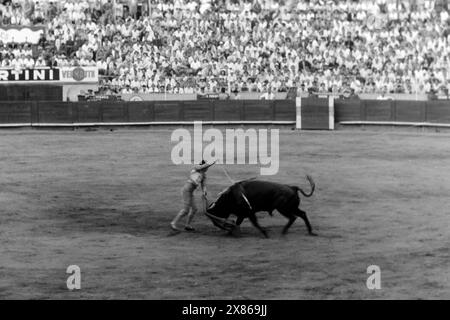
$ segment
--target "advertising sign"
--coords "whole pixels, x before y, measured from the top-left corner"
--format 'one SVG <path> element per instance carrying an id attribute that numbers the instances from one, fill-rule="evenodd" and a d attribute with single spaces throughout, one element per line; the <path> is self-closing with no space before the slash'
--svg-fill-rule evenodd
<path id="1" fill-rule="evenodd" d="M 43 69 L 18 69 L 20 70 L 12 69 L 0 69 L 0 83 L 5 82 L 25 82 L 23 81 L 29 82 L 34 81 L 41 82 L 56 81 L 60 80 L 60 69 L 41 68 Z"/>
<path id="2" fill-rule="evenodd" d="M 98 83 L 98 67 L 61 67 L 60 70 L 60 81 L 67 83 Z"/>

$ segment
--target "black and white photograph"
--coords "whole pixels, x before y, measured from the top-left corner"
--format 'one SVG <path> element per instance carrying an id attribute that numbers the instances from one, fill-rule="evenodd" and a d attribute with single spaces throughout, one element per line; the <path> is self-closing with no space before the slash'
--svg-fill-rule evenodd
<path id="1" fill-rule="evenodd" d="M 275 319 L 270 301 L 339 300 L 450 300 L 450 0 L 0 0 L 0 300 L 177 300 L 177 306 L 170 309 L 174 318 L 247 318 Z"/>

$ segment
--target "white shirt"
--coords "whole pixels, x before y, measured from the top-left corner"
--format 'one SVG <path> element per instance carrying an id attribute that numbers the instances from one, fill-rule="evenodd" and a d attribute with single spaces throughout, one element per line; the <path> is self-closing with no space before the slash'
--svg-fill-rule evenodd
<path id="1" fill-rule="evenodd" d="M 189 182 L 190 182 L 196 187 L 198 187 L 200 185 L 202 185 L 205 179 L 205 173 L 200 172 L 193 169 L 190 173 Z"/>
<path id="2" fill-rule="evenodd" d="M 259 99 L 269 100 L 273 100 L 275 99 L 275 95 L 272 93 L 267 92 L 265 93 L 259 97 L 261 98 Z"/>

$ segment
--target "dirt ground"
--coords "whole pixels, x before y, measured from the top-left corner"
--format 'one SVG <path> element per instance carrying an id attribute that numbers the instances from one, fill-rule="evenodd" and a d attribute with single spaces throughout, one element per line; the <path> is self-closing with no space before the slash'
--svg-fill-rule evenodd
<path id="1" fill-rule="evenodd" d="M 91 299 L 96 298 L 175 299 L 415 299 L 450 298 L 450 133 L 359 129 L 330 132 L 303 132 L 280 129 L 280 170 L 278 175 L 266 179 L 302 186 L 309 190 L 304 174 L 311 174 L 318 185 L 313 198 L 302 199 L 301 207 L 307 212 L 318 237 L 308 236 L 303 221 L 297 220 L 286 237 L 279 234 L 287 220 L 276 212 L 273 217 L 260 213 L 260 223 L 268 229 L 271 237 L 265 240 L 248 221 L 243 222 L 241 238 L 227 236 L 200 213 L 195 219 L 196 232 L 172 235 L 168 226 L 181 204 L 180 188 L 186 178 L 190 166 L 174 166 L 171 161 L 171 128 L 84 131 L 0 130 L 0 299 Z M 211 198 L 230 184 L 217 165 L 209 171 L 208 182 Z M 81 290 L 69 291 L 66 286 L 66 267 L 76 264 L 81 268 Z M 368 265 L 378 265 L 381 270 L 381 290 L 368 290 L 366 285 Z M 226 168 L 235 179 L 255 176 L 259 171 L 257 166 L 233 165 Z"/>

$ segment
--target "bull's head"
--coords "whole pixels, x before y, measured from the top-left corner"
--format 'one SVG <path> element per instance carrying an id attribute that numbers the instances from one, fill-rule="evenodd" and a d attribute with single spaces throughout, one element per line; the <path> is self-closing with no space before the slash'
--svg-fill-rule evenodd
<path id="1" fill-rule="evenodd" d="M 235 222 L 228 219 L 229 217 L 235 210 L 233 210 L 233 202 L 232 187 L 230 187 L 225 190 L 219 194 L 219 196 L 216 201 L 210 204 L 206 210 L 206 215 L 210 218 L 214 225 L 222 229 L 227 231 L 232 232 L 236 226 Z"/>
<path id="2" fill-rule="evenodd" d="M 219 197 L 214 202 L 209 205 L 206 211 L 211 214 L 217 217 L 224 219 L 226 219 L 231 215 L 232 211 L 232 206 L 231 206 L 233 201 L 231 191 L 231 187 L 229 187 L 219 194 Z"/>

